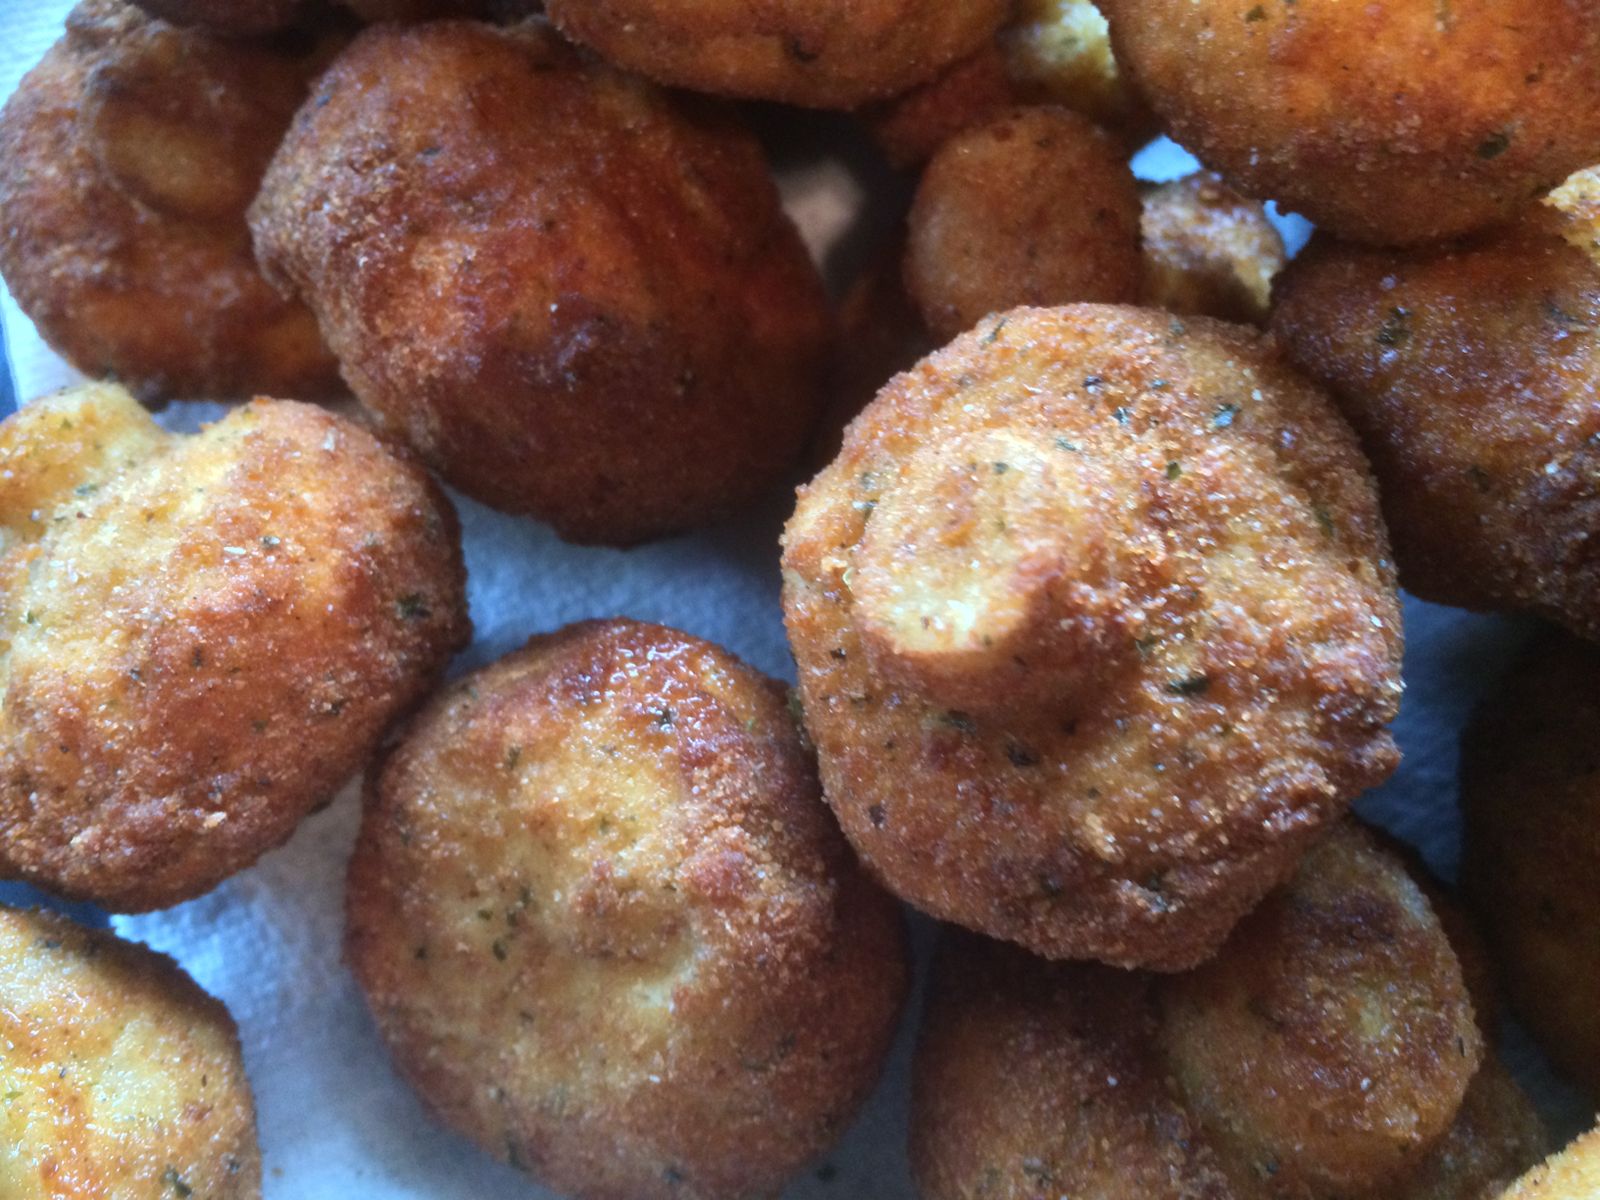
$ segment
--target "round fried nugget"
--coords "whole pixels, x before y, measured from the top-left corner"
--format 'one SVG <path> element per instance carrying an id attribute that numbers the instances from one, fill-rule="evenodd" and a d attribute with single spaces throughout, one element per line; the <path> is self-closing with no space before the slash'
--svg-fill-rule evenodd
<path id="1" fill-rule="evenodd" d="M 1593 1016 L 1600 1005 L 1600 898 L 1593 885 L 1600 858 L 1600 648 L 1554 631 L 1538 634 L 1506 678 L 1480 704 L 1462 736 L 1460 778 L 1463 827 L 1463 886 L 1475 907 L 1513 1009 L 1559 1071 L 1600 1097 L 1600 1031 Z"/>
<path id="2" fill-rule="evenodd" d="M 0 908 L 0 1142 L 0 1192 L 9 1200 L 56 1200 L 63 1197 L 204 1197 L 208 1200 L 260 1200 L 261 1169 L 252 1096 L 243 1070 L 236 1028 L 224 1006 L 204 993 L 170 958 L 106 933 L 84 929 L 56 914 Z"/>
<path id="3" fill-rule="evenodd" d="M 1199 314 L 1242 323 L 1265 325 L 1269 312 L 1272 280 L 1288 261 L 1283 240 L 1266 215 L 1263 204 L 1240 196 L 1214 173 L 1202 171 L 1150 188 L 1142 197 L 1143 303 L 1187 315 Z"/>
<path id="4" fill-rule="evenodd" d="M 1398 755 L 1384 726 L 1397 708 L 1401 638 L 1398 600 L 1372 486 L 1352 437 L 1325 398 L 1281 363 L 1271 344 L 1238 327 L 1139 310 L 1085 305 L 1011 312 L 965 335 L 891 382 L 847 432 L 841 456 L 803 491 L 785 535 L 785 610 L 806 714 L 829 799 L 857 850 L 892 890 L 937 916 L 1019 942 L 1043 954 L 1180 970 L 1209 956 L 1238 917 L 1287 874 L 1321 825 L 1392 770 Z"/>
<path id="5" fill-rule="evenodd" d="M 1403 585 L 1422 598 L 1468 608 L 1536 612 L 1588 638 L 1600 638 L 1600 287 L 1600 265 L 1563 237 L 1583 238 L 1588 226 L 1538 203 L 1515 223 L 1458 243 L 1403 252 L 1362 249 L 1316 237 L 1279 278 L 1270 327 L 1302 368 L 1328 388 L 1359 433 L 1378 479 Z"/>
<path id="6" fill-rule="evenodd" d="M 1010 0 L 778 0 L 755 7 L 743 0 L 545 0 L 549 19 L 567 36 L 592 47 L 609 61 L 658 81 L 706 93 L 778 101 L 814 108 L 848 109 L 902 92 L 929 79 L 988 40 L 1007 16 Z"/>
<path id="7" fill-rule="evenodd" d="M 822 803 L 808 747 L 787 708 L 783 688 L 710 643 L 660 627 L 619 619 L 568 626 L 462 680 L 422 713 L 368 784 L 366 814 L 350 874 L 348 954 L 397 1065 L 442 1121 L 566 1195 L 624 1200 L 766 1196 L 837 1137 L 875 1082 L 905 991 L 908 969 L 903 924 L 894 904 L 861 874 Z"/>
<path id="8" fill-rule="evenodd" d="M 0 633 L 6 654 L 0 674 L 0 874 L 121 911 L 145 911 L 197 896 L 287 838 L 299 821 L 359 768 L 390 721 L 436 685 L 450 657 L 468 638 L 459 532 L 452 508 L 423 471 L 361 428 L 310 406 L 257 401 L 192 437 L 169 437 L 119 388 L 90 385 L 30 404 L 0 426 Z"/>
<path id="9" fill-rule="evenodd" d="M 946 142 L 925 170 L 908 218 L 905 284 L 930 328 L 943 341 L 969 329 L 987 314 L 1025 304 L 1046 305 L 1076 302 L 1135 302 L 1140 294 L 1142 264 L 1139 243 L 1140 203 L 1135 179 L 1117 142 L 1083 117 L 1058 107 L 1015 108 Z"/>
<path id="10" fill-rule="evenodd" d="M 1102 0 L 1119 60 L 1169 126 L 1172 136 L 1249 195 L 1277 200 L 1339 236 L 1387 246 L 1457 235 L 1508 216 L 1531 196 L 1600 158 L 1600 12 L 1590 0 L 1449 0 L 1388 0 L 1378 5 L 1329 0 Z"/>
<path id="11" fill-rule="evenodd" d="M 170 397 L 243 398 L 259 392 L 317 399 L 340 391 L 336 366 L 307 307 L 284 298 L 259 275 L 243 215 L 270 156 L 324 57 L 312 38 L 244 42 L 166 25 L 117 0 L 88 0 L 68 15 L 67 32 L 0 111 L 0 269 L 12 294 L 49 344 L 85 374 L 114 376 L 148 401 Z"/>
<path id="12" fill-rule="evenodd" d="M 1481 1040 L 1458 962 L 1430 905 L 1394 856 L 1383 851 L 1354 824 L 1346 821 L 1307 854 L 1289 883 L 1241 921 L 1217 956 L 1191 972 L 1167 979 L 1161 995 L 1164 1051 L 1190 1109 L 1210 1133 L 1233 1175 L 1271 1179 L 1271 1190 L 1286 1195 L 1339 1195 L 1399 1179 L 1449 1129 L 1482 1055 Z"/>
<path id="13" fill-rule="evenodd" d="M 251 217 L 264 264 L 311 302 L 357 396 L 396 426 L 453 485 L 496 508 L 539 516 L 569 540 L 626 544 L 681 530 L 726 512 L 770 485 L 798 456 L 820 405 L 831 319 L 819 277 L 779 203 L 756 141 L 715 110 L 683 107 L 647 85 L 578 59 L 534 24 L 506 30 L 460 22 L 371 27 L 327 73 L 269 170 Z"/>
<path id="14" fill-rule="evenodd" d="M 912 1172 L 921 1200 L 977 1200 L 982 1197 L 1094 1197 L 1098 1200 L 1233 1200 L 1237 1194 L 1201 1128 L 1167 1087 L 1163 1065 L 1153 1052 L 1159 1028 L 1152 996 L 1154 977 L 1082 962 L 1048 963 L 1011 946 L 948 929 L 936 956 L 913 1066 L 909 1152 Z"/>

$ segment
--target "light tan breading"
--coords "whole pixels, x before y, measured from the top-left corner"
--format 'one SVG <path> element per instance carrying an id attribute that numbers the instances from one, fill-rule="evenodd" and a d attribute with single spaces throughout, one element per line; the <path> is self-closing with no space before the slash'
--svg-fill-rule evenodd
<path id="1" fill-rule="evenodd" d="M 350 872 L 348 955 L 398 1067 L 443 1122 L 562 1193 L 594 1200 L 733 1200 L 774 1194 L 792 1173 L 835 1140 L 874 1084 L 903 1000 L 909 966 L 899 910 L 859 871 L 822 802 L 810 751 L 786 706 L 784 688 L 710 643 L 660 627 L 618 619 L 570 625 L 459 681 L 424 710 L 368 783 L 366 815 Z"/>
<path id="2" fill-rule="evenodd" d="M 1587 0 L 1449 0 L 1387 0 L 1379 5 L 1330 0 L 1102 0 L 1118 58 L 1178 141 L 1249 196 L 1274 199 L 1339 236 L 1382 245 L 1410 244 L 1459 234 L 1508 216 L 1535 194 L 1600 159 L 1600 10 Z"/>
<path id="3" fill-rule="evenodd" d="M 369 28 L 329 70 L 271 166 L 251 218 L 268 272 L 293 284 L 316 310 L 354 393 L 407 437 L 448 481 L 495 508 L 539 516 L 571 540 L 623 544 L 676 532 L 734 510 L 773 483 L 799 455 L 819 409 L 832 323 L 820 279 L 779 202 L 758 143 L 722 110 L 683 101 L 579 57 L 540 27 L 438 22 Z"/>
<path id="4" fill-rule="evenodd" d="M 453 510 L 422 469 L 360 427 L 310 406 L 261 400 L 191 437 L 169 437 L 119 388 L 89 385 L 31 403 L 0 426 L 0 694 L 0 874 L 121 911 L 143 911 L 197 896 L 287 838 L 298 822 L 360 767 L 389 723 L 434 687 L 452 654 L 469 640 L 459 533 Z"/>
<path id="5" fill-rule="evenodd" d="M 945 142 L 924 171 L 909 215 L 905 268 L 906 287 L 930 328 L 942 341 L 970 328 L 987 315 L 1022 305 L 1054 305 L 1076 302 L 1133 303 L 1141 291 L 1140 206 L 1137 185 L 1121 146 L 1087 119 L 1060 107 L 1013 108 Z"/>
<path id="6" fill-rule="evenodd" d="M 712 94 L 781 101 L 814 108 L 849 109 L 896 94 L 929 80 L 950 64 L 978 49 L 1005 20 L 1011 0 L 777 0 L 754 7 L 745 0 L 546 0 L 550 20 L 568 37 L 592 47 L 610 61 L 660 82 Z"/>
<path id="7" fill-rule="evenodd" d="M 1144 194 L 1140 226 L 1144 259 L 1142 303 L 1187 315 L 1197 314 L 1261 326 L 1268 320 L 1272 280 L 1288 261 L 1283 241 L 1260 202 L 1242 197 L 1212 172 L 1201 171 L 1148 189 Z"/>
<path id="8" fill-rule="evenodd" d="M 1462 735 L 1460 777 L 1463 830 L 1462 883 L 1479 917 L 1513 1010 L 1532 1034 L 1555 1069 L 1600 1097 L 1600 1032 L 1594 1017 L 1600 1002 L 1600 898 L 1593 884 L 1600 860 L 1600 648 L 1550 629 L 1537 635 L 1505 679 L 1481 702 Z"/>
<path id="9" fill-rule="evenodd" d="M 1115 59 L 1105 18 L 1096 3 L 1086 0 L 1018 0 L 1013 19 L 1001 30 L 998 40 L 1005 53 L 1008 75 L 1028 102 L 1058 104 L 1085 115 L 1119 138 L 1132 151 L 1159 133 L 1154 114 Z"/>
<path id="10" fill-rule="evenodd" d="M 1092 1196 L 1106 1200 L 1486 1200 L 1544 1153 L 1544 1133 L 1530 1102 L 1492 1056 L 1477 1072 L 1473 1017 L 1443 932 L 1398 861 L 1347 822 L 1307 856 L 1290 884 L 1272 895 L 1198 974 L 1157 976 L 1082 963 L 1052 963 L 964 932 L 948 931 L 936 960 L 913 1069 L 910 1162 L 923 1200 L 1032 1200 L 1037 1197 Z M 1390 1152 L 1370 1154 L 1384 1140 Z"/>
<path id="11" fill-rule="evenodd" d="M 309 309 L 280 295 L 259 275 L 243 215 L 268 160 L 326 51 L 311 36 L 247 42 L 169 26 L 118 0 L 87 0 L 69 14 L 66 34 L 25 79 L 0 113 L 0 268 L 14 297 L 52 347 L 89 376 L 113 375 L 144 398 L 247 398 L 257 392 L 313 400 L 341 392 L 336 367 Z"/>
<path id="12" fill-rule="evenodd" d="M 1536 203 L 1511 224 L 1458 242 L 1401 252 L 1357 248 L 1316 237 L 1278 279 L 1270 327 L 1302 369 L 1327 387 L 1359 433 L 1378 479 L 1403 586 L 1424 599 L 1476 609 L 1534 612 L 1589 638 L 1600 638 L 1600 292 L 1600 266 L 1579 246 L 1593 235 L 1587 221 Z"/>
<path id="13" fill-rule="evenodd" d="M 1393 769 L 1397 754 L 1385 727 L 1398 705 L 1399 605 L 1371 482 L 1351 435 L 1324 396 L 1286 368 L 1270 343 L 1236 327 L 1139 310 L 1086 305 L 1011 312 L 965 335 L 891 382 L 847 432 L 841 456 L 806 489 L 785 534 L 785 611 L 805 708 L 829 800 L 866 864 L 897 893 L 933 914 L 1055 955 L 1180 970 L 1209 956 L 1237 918 L 1287 875 L 1320 826 Z"/>
<path id="14" fill-rule="evenodd" d="M 251 1092 L 242 1066 L 236 1029 L 224 1006 L 204 993 L 171 959 L 103 932 L 87 930 L 56 914 L 0 908 L 0 1194 L 11 1200 L 76 1200 L 88 1197 L 194 1197 L 209 1200 L 260 1200 L 262 1172 Z"/>
<path id="15" fill-rule="evenodd" d="M 1192 971 L 1164 981 L 1160 999 L 1163 1051 L 1191 1112 L 1206 1127 L 1231 1176 L 1263 1179 L 1267 1194 L 1295 1197 L 1333 1196 L 1386 1186 L 1400 1179 L 1449 1129 L 1482 1056 L 1482 1044 L 1458 962 L 1431 907 L 1399 863 L 1350 821 L 1313 847 L 1288 883 L 1241 921 L 1217 956 Z"/>
<path id="16" fill-rule="evenodd" d="M 1590 1131 L 1525 1175 L 1500 1195 L 1499 1200 L 1589 1200 L 1600 1193 L 1600 1131 Z"/>

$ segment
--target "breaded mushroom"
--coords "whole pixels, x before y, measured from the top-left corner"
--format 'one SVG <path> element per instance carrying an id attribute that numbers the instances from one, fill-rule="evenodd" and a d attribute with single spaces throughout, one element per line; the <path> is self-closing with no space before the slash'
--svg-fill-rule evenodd
<path id="1" fill-rule="evenodd" d="M 1051 963 L 960 931 L 947 933 L 935 965 L 914 1064 L 911 1123 L 911 1165 L 923 1200 L 1090 1195 L 1115 1200 L 1485 1200 L 1544 1154 L 1544 1132 L 1527 1098 L 1492 1057 L 1478 1069 L 1478 1035 L 1450 944 L 1398 859 L 1346 822 L 1304 859 L 1291 882 L 1242 923 L 1216 958 L 1195 973 L 1160 976 L 1077 962 Z"/>
<path id="2" fill-rule="evenodd" d="M 1508 225 L 1460 241 L 1407 251 L 1365 250 L 1316 235 L 1276 283 L 1271 329 L 1304 371 L 1327 387 L 1360 435 L 1378 481 L 1403 586 L 1424 599 L 1473 609 L 1534 612 L 1590 639 L 1600 638 L 1600 293 L 1600 265 L 1584 247 L 1593 235 L 1589 220 L 1537 202 Z"/>
<path id="3" fill-rule="evenodd" d="M 259 400 L 190 438 L 167 435 L 121 388 L 89 385 L 31 403 L 0 425 L 0 852 L 0 875 L 120 911 L 146 911 L 197 896 L 278 844 L 363 763 L 390 722 L 436 686 L 450 657 L 468 638 L 459 532 L 452 508 L 421 468 L 360 427 L 309 405 Z"/>
<path id="4" fill-rule="evenodd" d="M 1600 860 L 1600 648 L 1552 629 L 1538 633 L 1505 679 L 1480 704 L 1462 735 L 1460 780 L 1463 833 L 1462 884 L 1477 913 L 1511 1005 L 1556 1070 L 1600 1098 L 1600 1032 L 1594 1016 L 1600 1005 L 1600 899 L 1594 884 Z"/>
<path id="5" fill-rule="evenodd" d="M 194 1197 L 209 1200 L 260 1200 L 262 1173 L 251 1092 L 242 1067 L 237 1031 L 224 1006 L 204 993 L 170 958 L 107 933 L 89 930 L 55 914 L 0 907 L 0 1157 L 0 1194 L 11 1200 L 60 1200 L 67 1197 Z"/>
<path id="6" fill-rule="evenodd" d="M 1600 158 L 1600 10 L 1588 0 L 1449 0 L 1385 0 L 1382 4 L 1324 0 L 1102 0 L 1117 57 L 1177 140 L 1247 195 L 1275 200 L 1341 237 L 1382 245 L 1404 245 L 1457 235 L 1507 217 L 1534 195 Z"/>
<path id="7" fill-rule="evenodd" d="M 758 143 L 721 110 L 674 100 L 653 87 L 581 59 L 541 27 L 436 22 L 369 28 L 330 69 L 275 159 L 251 214 L 258 249 L 269 274 L 296 287 L 316 311 L 355 394 L 403 434 L 450 483 L 496 509 L 539 516 L 570 540 L 624 545 L 684 529 L 729 512 L 773 483 L 798 458 L 819 410 L 832 324 L 820 279 L 779 202 Z"/>
<path id="8" fill-rule="evenodd" d="M 1007 18 L 1011 0 L 776 0 L 756 6 L 745 0 L 545 0 L 549 18 L 563 34 L 598 51 L 606 60 L 660 82 L 716 95 L 780 101 L 812 108 L 849 109 L 902 92 L 933 78 L 946 67 L 981 47 Z"/>
<path id="9" fill-rule="evenodd" d="M 947 141 L 924 170 L 908 220 L 905 286 L 931 330 L 943 341 L 973 326 L 986 315 L 1022 305 L 1055 305 L 1075 302 L 1134 303 L 1141 293 L 1140 204 L 1135 178 L 1118 143 L 1083 117 L 1056 106 L 1014 108 Z"/>
<path id="10" fill-rule="evenodd" d="M 1213 173 L 1200 170 L 1182 178 L 1148 188 L 1142 198 L 1143 303 L 1185 315 L 1203 315 L 1260 326 L 1266 324 L 1270 306 L 1272 280 L 1288 261 L 1284 244 L 1261 203 L 1240 195 Z"/>
<path id="11" fill-rule="evenodd" d="M 86 0 L 67 16 L 67 32 L 0 111 L 0 271 L 19 305 L 53 348 L 88 376 L 114 376 L 147 401 L 171 398 L 241 399 L 260 393 L 315 400 L 341 392 L 336 366 L 309 308 L 281 296 L 258 272 L 244 215 L 268 160 L 326 56 L 327 45 L 309 32 L 270 40 L 241 40 L 168 25 L 119 0 Z"/>
<path id="12" fill-rule="evenodd" d="M 365 815 L 350 873 L 347 954 L 398 1067 L 441 1121 L 561 1193 L 590 1200 L 735 1200 L 768 1195 L 839 1135 L 875 1082 L 907 988 L 907 946 L 898 908 L 860 872 L 822 803 L 810 750 L 787 707 L 784 688 L 708 642 L 661 627 L 618 619 L 570 625 L 457 682 L 420 715 L 368 781 Z"/>
<path id="13" fill-rule="evenodd" d="M 1183 970 L 1212 954 L 1234 922 L 1289 873 L 1320 827 L 1392 770 L 1398 756 L 1386 728 L 1399 702 L 1399 603 L 1372 484 L 1351 434 L 1323 395 L 1287 368 L 1269 341 L 1218 321 L 1083 304 L 1052 310 L 1019 309 L 988 321 L 892 381 L 847 431 L 842 454 L 804 490 L 784 536 L 784 603 L 807 725 L 818 747 L 825 791 L 857 851 L 890 889 L 932 914 L 1052 955 Z"/>

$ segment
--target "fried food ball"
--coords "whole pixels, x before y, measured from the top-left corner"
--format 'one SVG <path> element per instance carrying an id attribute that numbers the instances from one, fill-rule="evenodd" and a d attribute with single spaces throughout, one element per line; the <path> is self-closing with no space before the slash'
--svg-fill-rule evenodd
<path id="1" fill-rule="evenodd" d="M 368 783 L 365 817 L 351 869 L 347 953 L 399 1069 L 443 1122 L 562 1193 L 594 1200 L 770 1196 L 809 1158 L 832 1144 L 874 1084 L 896 1022 L 909 974 L 903 924 L 895 905 L 860 872 L 822 803 L 809 749 L 787 708 L 784 688 L 708 642 L 661 627 L 620 619 L 570 625 L 461 680 L 420 715 Z"/>
<path id="2" fill-rule="evenodd" d="M 174 397 L 241 398 L 260 393 L 319 399 L 339 392 L 337 369 L 309 309 L 283 297 L 260 276 L 243 215 L 267 162 L 327 49 L 306 39 L 245 41 L 169 26 L 118 0 L 85 0 L 67 18 L 67 32 L 0 110 L 0 270 L 19 305 L 54 349 L 89 376 L 114 376 L 148 401 Z"/>
<path id="3" fill-rule="evenodd" d="M 1351 434 L 1324 397 L 1283 365 L 1271 344 L 1240 328 L 1142 310 L 1088 305 L 1011 312 L 967 334 L 892 381 L 847 431 L 842 455 L 806 489 L 784 535 L 784 606 L 808 727 L 818 747 L 826 795 L 858 852 L 890 889 L 935 915 L 1054 956 L 1181 970 L 1212 954 L 1234 922 L 1287 874 L 1323 824 L 1392 770 L 1398 756 L 1385 727 L 1399 699 L 1400 611 L 1373 488 Z"/>
<path id="4" fill-rule="evenodd" d="M 181 25 L 199 25 L 216 32 L 240 35 L 260 35 L 283 29 L 292 23 L 302 7 L 302 0 L 131 0 L 140 8 L 154 17 Z"/>
<path id="5" fill-rule="evenodd" d="M 1011 0 L 777 0 L 755 8 L 743 0 L 545 0 L 549 19 L 567 36 L 598 51 L 605 59 L 657 81 L 710 94 L 779 101 L 812 108 L 847 109 L 903 92 L 936 76 L 942 69 L 982 47 L 1006 19 Z"/>
<path id="6" fill-rule="evenodd" d="M 0 875 L 128 913 L 162 907 L 199 895 L 281 842 L 363 762 L 391 720 L 437 685 L 450 656 L 469 639 L 459 532 L 452 508 L 423 470 L 354 424 L 307 405 L 259 400 L 192 437 L 169 436 L 119 387 L 88 385 L 31 403 L 0 425 L 0 795 Z"/>
<path id="7" fill-rule="evenodd" d="M 208 1200 L 260 1200 L 261 1164 L 251 1092 L 243 1070 L 236 1027 L 223 1005 L 205 994 L 170 958 L 103 932 L 87 930 L 56 914 L 0 908 L 0 1143 L 0 1192 L 9 1200 L 54 1200 L 61 1197 L 204 1197 Z"/>
<path id="8" fill-rule="evenodd" d="M 1272 280 L 1288 261 L 1283 240 L 1266 215 L 1263 205 L 1238 194 L 1214 173 L 1202 171 L 1150 188 L 1144 193 L 1140 226 L 1144 258 L 1142 303 L 1186 315 L 1204 315 L 1242 323 L 1265 325 L 1269 314 Z"/>
<path id="9" fill-rule="evenodd" d="M 496 509 L 539 516 L 569 540 L 627 544 L 687 528 L 733 509 L 771 484 L 799 456 L 820 407 L 832 320 L 819 277 L 779 202 L 757 142 L 718 110 L 682 105 L 649 86 L 578 58 L 543 29 L 440 22 L 408 27 L 372 26 L 329 70 L 271 166 L 251 218 L 268 272 L 298 288 L 316 311 L 355 394 L 406 436 L 450 483 Z"/>
<path id="10" fill-rule="evenodd" d="M 909 215 L 905 283 L 930 329 L 943 341 L 973 326 L 986 315 L 1023 304 L 1046 305 L 1074 302 L 1133 303 L 1141 288 L 1140 204 L 1136 182 L 1117 143 L 1083 117 L 1054 106 L 1013 109 L 946 142 L 924 171 Z"/>
<path id="11" fill-rule="evenodd" d="M 1587 0 L 1554 0 L 1532 5 L 1499 0 L 1388 0 L 1378 5 L 1331 0 L 1195 0 L 1102 0 L 1117 57 L 1178 140 L 1247 195 L 1275 199 L 1340 237 L 1384 245 L 1404 245 L 1456 235 L 1509 216 L 1534 195 L 1600 158 L 1600 10 Z"/>
<path id="12" fill-rule="evenodd" d="M 1450 945 L 1400 861 L 1347 821 L 1303 860 L 1293 879 L 1238 928 L 1214 961 L 1192 974 L 1160 976 L 1084 963 L 1051 963 L 966 933 L 950 931 L 937 956 L 913 1068 L 910 1162 L 923 1200 L 1071 1195 L 1134 1200 L 1485 1200 L 1544 1154 L 1543 1130 L 1527 1098 L 1493 1058 L 1477 1072 L 1478 1036 Z M 1243 978 L 1231 987 L 1220 978 L 1231 970 Z"/>
<path id="13" fill-rule="evenodd" d="M 953 136 L 990 120 L 1024 101 L 1009 73 L 1006 57 L 997 41 L 991 41 L 969 56 L 957 61 L 929 82 L 893 98 L 861 110 L 860 117 L 893 168 L 901 170 L 922 165 Z"/>
<path id="14" fill-rule="evenodd" d="M 1499 1200 L 1586 1200 L 1600 1193 L 1600 1131 L 1591 1130 L 1518 1180 L 1500 1196 Z"/>
<path id="15" fill-rule="evenodd" d="M 1165 980 L 1161 997 L 1164 1051 L 1192 1113 L 1201 1120 L 1234 1176 L 1268 1176 L 1285 1195 L 1335 1195 L 1397 1179 L 1449 1129 L 1483 1053 L 1481 1041 L 1458 962 L 1432 909 L 1396 857 L 1383 851 L 1353 823 L 1345 822 L 1308 852 L 1289 883 L 1242 920 L 1216 956 L 1193 971 Z"/>
<path id="16" fill-rule="evenodd" d="M 1506 678 L 1482 701 L 1462 735 L 1460 781 L 1463 828 L 1462 884 L 1478 915 L 1512 1007 L 1557 1070 L 1600 1097 L 1600 1032 L 1593 1017 L 1600 999 L 1600 901 L 1593 884 L 1600 853 L 1600 648 L 1550 629 L 1536 636 Z"/>
<path id="17" fill-rule="evenodd" d="M 1584 227 L 1547 204 L 1535 204 L 1514 223 L 1460 242 L 1402 252 L 1357 248 L 1317 236 L 1283 273 L 1276 287 L 1271 328 L 1300 367 L 1328 388 L 1358 432 L 1377 475 L 1403 586 L 1424 599 L 1473 609 L 1534 612 L 1594 640 L 1600 634 L 1600 359 L 1600 264 L 1563 238 L 1582 236 Z"/>

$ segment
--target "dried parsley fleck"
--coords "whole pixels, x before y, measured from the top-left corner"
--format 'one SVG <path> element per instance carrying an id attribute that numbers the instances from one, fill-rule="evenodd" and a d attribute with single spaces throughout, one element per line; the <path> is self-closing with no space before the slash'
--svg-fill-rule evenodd
<path id="1" fill-rule="evenodd" d="M 1166 692 L 1173 695 L 1188 697 L 1204 695 L 1208 690 L 1211 682 L 1209 676 L 1205 674 L 1196 674 L 1181 680 L 1169 682 L 1165 686 Z"/>
<path id="2" fill-rule="evenodd" d="M 1241 410 L 1237 404 L 1225 403 L 1216 410 L 1213 416 L 1213 424 L 1216 429 L 1225 428 L 1232 425 L 1236 416 Z"/>

